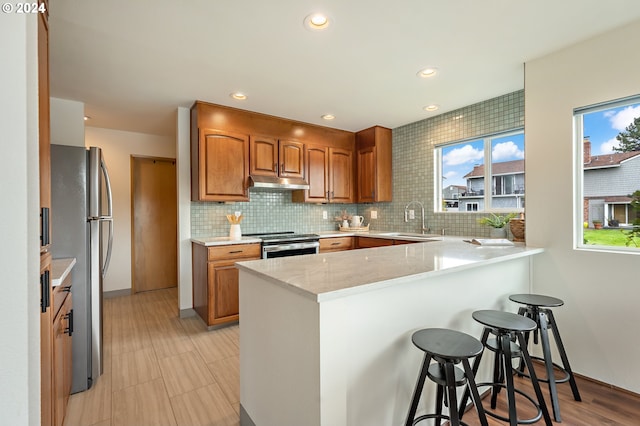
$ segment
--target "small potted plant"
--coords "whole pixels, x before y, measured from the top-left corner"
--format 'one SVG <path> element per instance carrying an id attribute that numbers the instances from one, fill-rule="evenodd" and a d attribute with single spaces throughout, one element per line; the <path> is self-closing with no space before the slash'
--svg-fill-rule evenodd
<path id="1" fill-rule="evenodd" d="M 600 220 L 593 220 L 592 222 L 594 226 L 595 229 L 601 229 L 602 227 L 602 221 Z"/>
<path id="2" fill-rule="evenodd" d="M 477 220 L 479 224 L 488 226 L 492 228 L 490 231 L 490 238 L 506 238 L 507 234 L 506 230 L 506 226 L 512 218 L 516 217 L 516 213 L 510 213 L 506 215 L 497 215 L 492 212 L 490 216 L 482 217 Z"/>

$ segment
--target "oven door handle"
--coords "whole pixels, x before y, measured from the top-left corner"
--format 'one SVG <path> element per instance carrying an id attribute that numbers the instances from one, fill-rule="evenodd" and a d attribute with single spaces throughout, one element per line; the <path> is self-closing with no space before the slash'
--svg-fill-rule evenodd
<path id="1" fill-rule="evenodd" d="M 285 244 L 269 245 L 263 246 L 263 252 L 267 253 L 272 252 L 276 252 L 292 250 L 297 250 L 302 249 L 319 247 L 319 242 L 302 242 L 298 243 L 289 243 Z"/>

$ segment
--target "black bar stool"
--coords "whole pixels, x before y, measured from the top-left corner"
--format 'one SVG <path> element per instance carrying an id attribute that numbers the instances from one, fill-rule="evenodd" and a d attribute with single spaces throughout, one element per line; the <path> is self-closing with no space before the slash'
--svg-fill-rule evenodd
<path id="1" fill-rule="evenodd" d="M 412 336 L 412 341 L 414 345 L 425 353 L 421 370 L 416 385 L 406 422 L 406 426 L 412 426 L 425 419 L 435 419 L 438 425 L 444 419 L 448 420 L 451 426 L 467 425 L 460 421 L 460 414 L 457 407 L 456 387 L 467 384 L 467 392 L 470 392 L 482 426 L 488 426 L 486 416 L 482 406 L 470 365 L 469 359 L 477 356 L 483 352 L 483 346 L 477 339 L 464 333 L 447 329 L 432 328 L 416 331 Z M 426 377 L 437 383 L 436 413 L 423 415 L 415 418 L 416 413 Z M 449 415 L 442 415 L 443 402 L 449 409 Z M 460 363 L 463 367 L 465 372 L 454 366 Z M 432 359 L 437 362 L 430 365 Z"/>
<path id="2" fill-rule="evenodd" d="M 544 361 L 547 373 L 546 379 L 538 379 L 548 383 L 553 408 L 554 418 L 557 422 L 561 422 L 560 410 L 556 384 L 569 381 L 575 401 L 581 401 L 581 399 L 574 376 L 567 357 L 553 313 L 549 308 L 562 306 L 564 302 L 560 299 L 548 296 L 533 294 L 516 294 L 509 297 L 512 301 L 526 306 L 520 307 L 518 313 L 536 322 L 537 327 L 534 331 L 534 344 L 538 344 L 538 332 L 540 336 L 543 357 L 531 357 Z M 553 363 L 550 347 L 550 343 L 548 331 L 550 328 L 552 332 L 562 361 L 562 366 Z M 563 378 L 555 378 L 554 367 L 565 374 Z M 525 342 L 529 341 L 528 331 L 525 335 Z M 523 373 L 522 365 L 519 372 Z"/>
<path id="3" fill-rule="evenodd" d="M 505 388 L 507 393 L 508 411 L 509 416 L 505 417 L 486 409 L 486 414 L 515 426 L 519 424 L 533 424 L 543 417 L 547 426 L 552 426 L 552 422 L 533 367 L 531 358 L 528 352 L 523 332 L 531 332 L 536 329 L 536 323 L 530 319 L 513 313 L 493 310 L 482 310 L 473 312 L 472 317 L 478 322 L 485 326 L 480 342 L 488 349 L 495 352 L 493 382 L 487 383 L 478 383 L 477 387 L 492 386 L 491 409 L 495 410 L 497 402 L 497 396 L 501 388 Z M 526 365 L 536 395 L 537 401 L 523 391 L 516 389 L 514 383 L 512 358 L 520 357 Z M 524 397 L 537 408 L 537 416 L 527 419 L 518 419 L 516 408 L 516 393 Z M 477 372 L 482 355 L 475 358 L 472 373 L 474 377 Z M 460 405 L 461 410 L 466 405 L 469 395 L 466 390 Z M 490 333 L 496 336 L 495 342 L 489 339 Z"/>

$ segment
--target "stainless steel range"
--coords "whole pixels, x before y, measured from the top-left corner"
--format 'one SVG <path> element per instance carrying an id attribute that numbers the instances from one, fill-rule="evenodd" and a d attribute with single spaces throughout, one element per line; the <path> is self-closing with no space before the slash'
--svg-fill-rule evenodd
<path id="1" fill-rule="evenodd" d="M 279 232 L 275 233 L 251 234 L 245 234 L 245 236 L 253 236 L 262 239 L 262 259 L 301 255 L 308 254 L 317 254 L 319 251 L 319 235 L 315 234 L 297 234 L 293 232 Z"/>

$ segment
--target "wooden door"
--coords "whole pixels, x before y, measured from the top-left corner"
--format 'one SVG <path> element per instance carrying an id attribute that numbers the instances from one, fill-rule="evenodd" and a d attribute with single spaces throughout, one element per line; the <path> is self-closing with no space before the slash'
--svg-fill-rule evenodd
<path id="1" fill-rule="evenodd" d="M 175 159 L 132 157 L 132 227 L 133 231 L 132 240 L 132 280 L 134 292 L 138 292 L 173 287 L 177 285 L 177 211 L 176 174 Z"/>
<path id="2" fill-rule="evenodd" d="M 304 153 L 304 143 L 293 141 L 281 140 L 279 143 L 279 158 L 280 162 L 279 173 L 280 177 L 289 177 L 304 178 L 304 162 L 305 158 Z"/>
<path id="3" fill-rule="evenodd" d="M 329 180 L 330 202 L 345 203 L 350 203 L 354 201 L 353 172 L 353 153 L 349 150 L 334 148 L 329 148 Z"/>
<path id="4" fill-rule="evenodd" d="M 375 198 L 376 180 L 376 149 L 373 145 L 372 147 L 362 148 L 357 151 L 357 179 L 358 195 L 357 202 L 361 203 L 368 202 L 373 202 L 377 199 Z"/>
<path id="5" fill-rule="evenodd" d="M 249 139 L 247 135 L 236 133 L 205 129 L 200 134 L 199 201 L 249 201 L 248 188 L 249 164 Z"/>
<path id="6" fill-rule="evenodd" d="M 278 141 L 274 138 L 252 135 L 250 138 L 250 174 L 254 175 L 271 176 L 276 177 L 278 174 Z"/>

